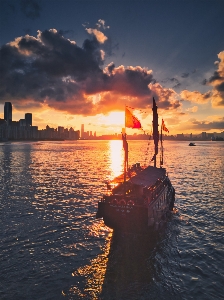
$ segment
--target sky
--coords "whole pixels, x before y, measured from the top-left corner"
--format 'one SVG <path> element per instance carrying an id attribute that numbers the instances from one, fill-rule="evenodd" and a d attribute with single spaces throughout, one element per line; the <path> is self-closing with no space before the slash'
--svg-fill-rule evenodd
<path id="1" fill-rule="evenodd" d="M 26 112 L 33 113 L 33 124 L 41 129 L 47 125 L 54 128 L 62 126 L 80 130 L 81 124 L 85 124 L 85 131 L 89 130 L 96 131 L 98 135 L 110 133 L 120 133 L 124 123 L 125 106 L 131 107 L 131 111 L 138 117 L 145 132 L 151 132 L 152 114 L 152 102 L 153 96 L 157 102 L 160 124 L 163 117 L 170 134 L 185 133 L 199 134 L 204 131 L 210 133 L 224 131 L 224 0 L 122 0 L 118 1 L 100 0 L 0 0 L 0 118 L 4 118 L 4 103 L 10 101 L 13 106 L 13 120 L 23 119 Z"/>

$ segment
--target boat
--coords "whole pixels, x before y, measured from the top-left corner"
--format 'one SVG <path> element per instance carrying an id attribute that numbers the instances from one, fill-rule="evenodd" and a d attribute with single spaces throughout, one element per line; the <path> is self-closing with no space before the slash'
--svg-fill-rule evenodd
<path id="1" fill-rule="evenodd" d="M 191 142 L 190 144 L 189 142 L 189 146 L 196 146 L 195 143 Z"/>
<path id="2" fill-rule="evenodd" d="M 159 230 L 164 225 L 171 214 L 174 207 L 175 197 L 175 190 L 171 183 L 165 168 L 163 168 L 163 137 L 162 131 L 168 131 L 162 119 L 160 138 L 158 128 L 158 120 L 157 105 L 153 97 L 153 128 L 154 154 L 151 161 L 154 165 L 142 166 L 138 162 L 130 167 L 128 165 L 128 146 L 126 133 L 122 133 L 123 146 L 124 152 L 124 170 L 122 174 L 111 181 L 107 183 L 107 191 L 98 202 L 98 208 L 96 218 L 103 218 L 104 224 L 116 232 L 127 233 L 145 233 Z M 138 119 L 126 108 L 125 111 L 125 126 L 131 128 L 140 128 L 141 125 Z M 160 139 L 161 145 L 160 167 L 156 166 L 156 160 L 158 153 Z M 131 125 L 129 121 L 131 119 Z"/>

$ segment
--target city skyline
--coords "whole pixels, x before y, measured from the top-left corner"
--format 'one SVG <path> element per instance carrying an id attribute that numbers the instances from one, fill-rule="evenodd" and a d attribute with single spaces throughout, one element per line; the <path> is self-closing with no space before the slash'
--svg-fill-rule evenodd
<path id="1" fill-rule="evenodd" d="M 33 112 L 33 124 L 39 128 L 54 127 L 58 125 L 80 129 L 80 124 L 86 124 L 86 129 L 95 131 L 99 134 L 118 132 L 123 127 L 125 105 L 132 106 L 145 131 L 150 132 L 151 122 L 151 105 L 153 96 L 158 104 L 160 120 L 165 120 L 171 134 L 185 133 L 220 132 L 224 129 L 224 22 L 223 14 L 224 1 L 179 1 L 175 0 L 165 1 L 106 1 L 107 5 L 102 1 L 68 1 L 55 0 L 53 5 L 48 1 L 31 0 L 27 1 L 3 0 L 0 3 L 0 17 L 2 21 L 0 28 L 1 39 L 0 44 L 1 75 L 0 86 L 0 118 L 3 118 L 4 102 L 12 102 L 15 120 L 22 119 L 23 113 Z"/>
<path id="2" fill-rule="evenodd" d="M 0 119 L 0 140 L 30 139 L 95 139 L 121 139 L 121 132 L 127 132 L 129 128 L 122 128 L 120 132 L 106 133 L 98 136 L 96 131 L 89 130 L 85 131 L 85 124 L 80 124 L 80 130 L 76 130 L 72 127 L 68 128 L 57 124 L 56 128 L 52 128 L 48 125 L 43 129 L 39 130 L 38 126 L 32 126 L 32 113 L 25 113 L 25 119 L 21 119 L 18 121 L 13 120 L 12 102 L 5 102 L 4 107 L 4 119 Z M 184 135 L 183 133 L 179 133 L 175 135 L 171 135 L 163 134 L 163 139 L 191 140 L 195 139 L 204 140 L 224 140 L 224 131 L 218 133 L 216 132 L 211 133 L 203 132 L 196 134 L 188 133 Z M 145 131 L 141 128 L 142 130 L 137 133 L 127 135 L 129 139 L 151 139 L 152 134 Z M 166 132 L 170 133 L 168 132 L 170 131 L 166 128 Z M 166 126 L 163 122 L 163 126 Z M 8 131 L 7 128 L 11 128 Z"/>

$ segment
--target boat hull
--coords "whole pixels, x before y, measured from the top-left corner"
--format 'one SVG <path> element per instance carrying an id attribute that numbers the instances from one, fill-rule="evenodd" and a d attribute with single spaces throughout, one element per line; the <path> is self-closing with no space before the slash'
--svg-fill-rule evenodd
<path id="1" fill-rule="evenodd" d="M 111 202 L 107 202 L 103 200 L 98 202 L 98 209 L 97 213 L 96 218 L 103 218 L 104 224 L 109 227 L 113 229 L 117 232 L 140 233 L 146 233 L 157 230 L 162 227 L 169 217 L 173 209 L 175 198 L 175 191 L 171 186 L 167 196 L 166 201 L 164 201 L 164 205 L 159 208 L 160 209 L 155 209 L 160 200 L 159 198 L 154 200 L 153 202 L 147 205 L 124 205 L 114 204 Z"/>
<path id="2" fill-rule="evenodd" d="M 98 203 L 98 207 L 97 218 L 103 218 L 105 225 L 117 231 L 128 232 L 141 232 L 147 229 L 148 217 L 148 211 L 146 207 L 138 206 L 121 206 L 108 203 L 101 201 Z"/>

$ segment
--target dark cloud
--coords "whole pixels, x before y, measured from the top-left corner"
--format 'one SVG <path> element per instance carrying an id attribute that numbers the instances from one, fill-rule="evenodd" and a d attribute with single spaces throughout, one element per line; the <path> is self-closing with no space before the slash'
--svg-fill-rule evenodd
<path id="1" fill-rule="evenodd" d="M 204 121 L 191 120 L 192 128 L 192 129 L 205 130 L 224 130 L 224 117 L 222 118 L 218 119 L 220 120 L 210 122 Z"/>
<path id="2" fill-rule="evenodd" d="M 208 82 L 211 83 L 217 80 L 221 80 L 222 78 L 220 75 L 219 71 L 215 71 L 213 75 L 213 76 L 210 77 Z"/>
<path id="3" fill-rule="evenodd" d="M 212 103 L 213 107 L 219 107 L 224 106 L 224 51 L 223 51 L 218 54 L 219 61 L 216 61 L 215 63 L 217 67 L 217 69 L 214 73 L 213 76 L 210 77 L 207 83 L 207 84 L 212 86 L 213 88 L 213 92 Z"/>
<path id="4" fill-rule="evenodd" d="M 169 92 L 161 87 L 152 89 L 156 82 L 152 75 L 152 71 L 139 67 L 127 67 L 121 66 L 116 68 L 112 62 L 103 69 L 105 54 L 101 47 L 102 45 L 95 36 L 85 40 L 81 48 L 75 42 L 65 38 L 62 34 L 62 31 L 52 30 L 39 31 L 37 37 L 26 35 L 16 39 L 11 43 L 4 45 L 0 48 L 0 102 L 11 101 L 18 107 L 28 100 L 38 105 L 42 103 L 46 104 L 56 109 L 66 111 L 73 114 L 89 115 L 111 110 L 117 108 L 123 109 L 124 102 L 127 102 L 139 108 L 143 108 L 149 104 L 149 98 L 153 95 L 160 99 L 160 94 L 162 94 L 163 109 L 178 108 L 178 104 L 168 98 L 172 96 L 172 92 Z M 92 97 L 97 94 L 101 94 L 100 100 L 95 103 Z"/>
<path id="5" fill-rule="evenodd" d="M 40 17 L 41 8 L 40 3 L 40 1 L 30 0 L 20 0 L 20 6 L 21 10 L 25 15 L 26 17 L 31 19 L 33 20 Z"/>
<path id="6" fill-rule="evenodd" d="M 114 44 L 111 37 L 109 37 L 106 42 L 104 46 L 103 47 L 103 48 L 106 53 L 108 57 L 114 56 L 115 54 L 115 52 L 113 51 L 117 50 L 115 51 L 119 50 L 119 43 L 116 43 Z"/>
<path id="7" fill-rule="evenodd" d="M 218 90 L 216 91 L 223 92 L 224 92 L 224 80 L 221 84 L 217 84 L 216 89 Z"/>
<path id="8" fill-rule="evenodd" d="M 205 79 L 202 81 L 202 85 L 207 85 L 207 81 L 208 83 L 207 79 Z"/>
<path id="9" fill-rule="evenodd" d="M 63 36 L 68 35 L 66 34 L 70 34 L 73 35 L 74 33 L 74 31 L 72 30 L 64 30 L 60 29 L 59 31 L 58 29 L 58 33 Z"/>
<path id="10" fill-rule="evenodd" d="M 181 84 L 178 79 L 177 79 L 173 77 L 174 78 L 167 78 L 163 80 L 162 79 L 162 83 L 165 83 L 172 84 L 173 89 L 174 88 L 177 88 L 181 86 Z"/>
<path id="11" fill-rule="evenodd" d="M 189 73 L 182 73 L 181 77 L 184 78 L 185 78 L 189 77 Z"/>

